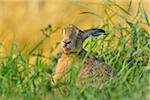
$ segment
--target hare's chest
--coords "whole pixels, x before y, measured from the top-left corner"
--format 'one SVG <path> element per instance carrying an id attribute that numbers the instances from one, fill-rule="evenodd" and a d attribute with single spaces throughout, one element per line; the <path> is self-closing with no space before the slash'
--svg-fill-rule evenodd
<path id="1" fill-rule="evenodd" d="M 80 59 L 74 56 L 62 55 L 62 56 L 59 60 L 57 65 L 62 71 L 62 69 L 66 70 L 70 68 L 72 66 L 77 67 L 80 62 Z"/>
<path id="2" fill-rule="evenodd" d="M 80 60 L 78 58 L 71 55 L 62 55 L 60 59 L 59 59 L 55 69 L 55 73 L 54 78 L 55 80 L 63 78 L 65 78 L 67 74 L 71 68 L 72 67 L 78 67 L 78 65 L 80 62 Z"/>

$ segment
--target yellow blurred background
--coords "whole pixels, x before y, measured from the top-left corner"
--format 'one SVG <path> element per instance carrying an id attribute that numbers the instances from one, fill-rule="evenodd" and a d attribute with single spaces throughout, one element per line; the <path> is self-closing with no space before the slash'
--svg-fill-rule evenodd
<path id="1" fill-rule="evenodd" d="M 9 53 L 11 47 L 13 42 L 16 42 L 19 46 L 21 48 L 25 48 L 22 53 L 25 53 L 31 49 L 32 48 L 44 37 L 40 30 L 41 29 L 47 27 L 48 24 L 51 24 L 53 29 L 59 27 L 59 30 L 54 33 L 51 37 L 51 41 L 49 38 L 42 46 L 44 48 L 44 52 L 46 55 L 49 51 L 49 47 L 54 46 L 59 40 L 60 42 L 61 34 L 61 29 L 71 23 L 75 24 L 76 25 L 82 29 L 90 28 L 93 26 L 101 25 L 103 22 L 103 18 L 107 17 L 106 11 L 107 7 L 103 6 L 103 3 L 107 0 L 81 0 L 81 2 L 77 0 L 0 0 L 0 55 L 4 55 Z M 127 15 L 122 12 L 118 12 L 120 11 L 116 9 L 113 9 L 118 13 L 120 13 L 122 16 L 131 17 L 135 16 L 138 6 L 139 0 L 132 0 L 131 10 L 130 11 L 130 15 Z M 115 2 L 126 10 L 128 6 L 130 1 L 131 0 L 112 0 Z M 144 7 L 147 12 L 148 16 L 150 16 L 150 9 L 149 5 L 150 1 L 148 0 L 142 0 Z M 98 12 L 101 17 L 102 15 L 102 19 L 88 14 L 80 14 L 81 12 L 85 12 L 87 11 L 93 11 Z M 112 12 L 108 12 L 109 15 Z M 120 21 L 118 18 L 116 21 Z M 85 4 L 81 3 L 85 2 Z"/>

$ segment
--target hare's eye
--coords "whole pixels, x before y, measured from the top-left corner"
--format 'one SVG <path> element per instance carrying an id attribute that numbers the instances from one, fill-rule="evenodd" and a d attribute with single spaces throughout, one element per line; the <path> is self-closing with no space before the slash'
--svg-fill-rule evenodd
<path id="1" fill-rule="evenodd" d="M 67 43 L 66 41 L 66 44 L 70 44 L 71 42 L 72 41 L 68 41 Z"/>

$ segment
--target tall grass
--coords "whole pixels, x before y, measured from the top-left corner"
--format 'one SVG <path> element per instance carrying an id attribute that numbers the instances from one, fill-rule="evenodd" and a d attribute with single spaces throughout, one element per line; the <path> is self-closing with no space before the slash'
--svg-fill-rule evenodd
<path id="1" fill-rule="evenodd" d="M 132 0 L 130 2 L 127 10 L 122 7 L 118 5 L 114 2 L 105 0 L 107 1 L 102 4 L 106 7 L 113 13 L 112 16 L 108 15 L 106 19 L 102 19 L 104 23 L 102 25 L 98 25 L 97 27 L 101 26 L 103 28 L 107 31 L 107 36 L 95 39 L 90 38 L 85 42 L 84 47 L 87 51 L 91 52 L 99 58 L 103 58 L 105 62 L 109 64 L 116 73 L 116 75 L 114 79 L 107 82 L 101 89 L 93 88 L 80 88 L 80 91 L 72 80 L 68 86 L 68 93 L 64 93 L 62 88 L 59 85 L 55 87 L 51 86 L 51 78 L 53 74 L 53 71 L 58 60 L 60 56 L 60 52 L 54 59 L 50 56 L 44 57 L 40 48 L 40 47 L 48 38 L 54 31 L 52 29 L 50 25 L 46 29 L 42 29 L 42 33 L 46 37 L 43 39 L 29 51 L 25 57 L 22 54 L 22 48 L 18 47 L 17 43 L 13 43 L 10 52 L 6 57 L 0 56 L 0 99 L 30 99 L 76 99 L 81 99 L 96 100 L 94 99 L 107 100 L 111 99 L 116 100 L 124 99 L 139 100 L 148 100 L 150 97 L 149 95 L 150 91 L 149 77 L 150 65 L 150 34 L 147 28 L 143 27 L 145 26 L 149 28 L 149 20 L 146 12 L 143 7 L 141 2 L 139 2 L 139 9 L 137 13 L 134 17 L 134 19 L 129 18 L 116 13 L 111 7 L 115 7 L 116 9 L 121 11 L 128 15 L 129 15 L 130 7 L 132 4 Z M 98 12 L 95 12 L 91 11 L 82 12 L 79 14 L 90 14 L 99 18 L 101 18 Z M 112 17 L 122 18 L 122 22 L 118 22 L 117 20 L 111 20 L 111 16 Z M 30 64 L 30 59 L 34 56 L 36 60 L 34 64 Z M 70 73 L 75 79 L 76 73 L 73 68 Z M 47 64 L 43 62 L 44 58 L 48 59 L 52 63 Z M 87 7 L 89 6 L 85 3 L 81 2 L 76 2 Z M 54 92 L 55 88 L 59 90 L 58 92 Z M 17 51 L 17 54 L 14 53 Z"/>

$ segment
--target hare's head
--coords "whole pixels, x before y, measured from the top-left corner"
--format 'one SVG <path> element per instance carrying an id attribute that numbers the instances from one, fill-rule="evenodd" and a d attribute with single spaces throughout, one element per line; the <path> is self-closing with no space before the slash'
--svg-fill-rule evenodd
<path id="1" fill-rule="evenodd" d="M 70 24 L 69 27 L 64 28 L 62 32 L 63 36 L 63 38 L 61 42 L 61 48 L 63 52 L 67 54 L 77 52 L 79 52 L 82 48 L 83 41 L 90 36 L 96 37 L 100 35 L 105 34 L 105 31 L 101 29 L 94 28 L 94 29 L 83 30 L 83 31 L 78 28 L 74 25 Z"/>

